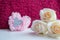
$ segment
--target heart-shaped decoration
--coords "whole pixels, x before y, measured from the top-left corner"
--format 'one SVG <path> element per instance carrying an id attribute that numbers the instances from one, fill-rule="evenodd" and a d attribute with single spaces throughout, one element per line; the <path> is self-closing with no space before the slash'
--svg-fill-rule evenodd
<path id="1" fill-rule="evenodd" d="M 23 16 L 22 18 L 19 12 L 12 12 L 12 14 L 9 18 L 8 22 L 10 30 L 13 31 L 20 31 L 24 30 L 28 28 L 31 22 L 31 18 L 28 16 Z"/>

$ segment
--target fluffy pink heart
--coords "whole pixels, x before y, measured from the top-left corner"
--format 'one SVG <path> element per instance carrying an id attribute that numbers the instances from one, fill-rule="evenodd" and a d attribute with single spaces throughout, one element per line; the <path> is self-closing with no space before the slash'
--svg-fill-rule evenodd
<path id="1" fill-rule="evenodd" d="M 18 12 L 12 12 L 12 14 L 9 18 L 8 22 L 10 30 L 13 31 L 20 31 L 24 30 L 28 28 L 31 22 L 31 18 L 29 16 L 25 16 L 21 17 L 21 14 Z"/>

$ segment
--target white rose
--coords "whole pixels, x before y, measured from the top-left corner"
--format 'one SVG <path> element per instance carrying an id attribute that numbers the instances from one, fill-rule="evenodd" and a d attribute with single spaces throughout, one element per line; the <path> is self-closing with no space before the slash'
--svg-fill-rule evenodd
<path id="1" fill-rule="evenodd" d="M 40 10 L 40 16 L 41 20 L 45 21 L 46 22 L 53 21 L 57 19 L 56 15 L 56 11 L 53 10 L 48 8 L 43 8 L 45 9 Z"/>
<path id="2" fill-rule="evenodd" d="M 42 33 L 45 34 L 47 30 L 47 27 L 45 22 L 39 20 L 35 20 L 35 22 L 34 20 L 31 28 L 34 32 L 38 33 Z"/>
<path id="3" fill-rule="evenodd" d="M 60 20 L 55 20 L 57 21 L 49 22 L 47 25 L 48 31 L 48 35 L 54 37 L 60 36 Z"/>

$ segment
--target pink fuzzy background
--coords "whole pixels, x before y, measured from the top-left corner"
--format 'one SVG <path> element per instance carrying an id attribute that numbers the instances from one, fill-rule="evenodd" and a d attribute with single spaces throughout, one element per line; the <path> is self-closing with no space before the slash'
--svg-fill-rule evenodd
<path id="1" fill-rule="evenodd" d="M 15 11 L 20 12 L 22 16 L 25 15 L 27 15 L 31 17 L 32 21 L 38 19 L 40 19 L 39 15 L 39 11 L 44 8 L 50 8 L 56 11 L 58 19 L 60 19 L 60 0 L 0 0 L 0 29 L 4 29 L 9 28 L 8 23 L 8 18 L 14 10 L 15 13 Z"/>

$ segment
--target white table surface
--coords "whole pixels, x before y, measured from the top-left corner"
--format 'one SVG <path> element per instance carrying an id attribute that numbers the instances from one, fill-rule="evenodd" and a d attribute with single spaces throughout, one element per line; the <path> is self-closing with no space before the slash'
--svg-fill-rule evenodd
<path id="1" fill-rule="evenodd" d="M 41 35 L 37 35 L 33 32 L 32 31 L 31 29 L 28 29 L 24 31 L 20 32 L 12 32 L 8 30 L 4 29 L 0 29 L 0 40 L 60 40 L 60 39 L 53 38 L 46 36 Z"/>

